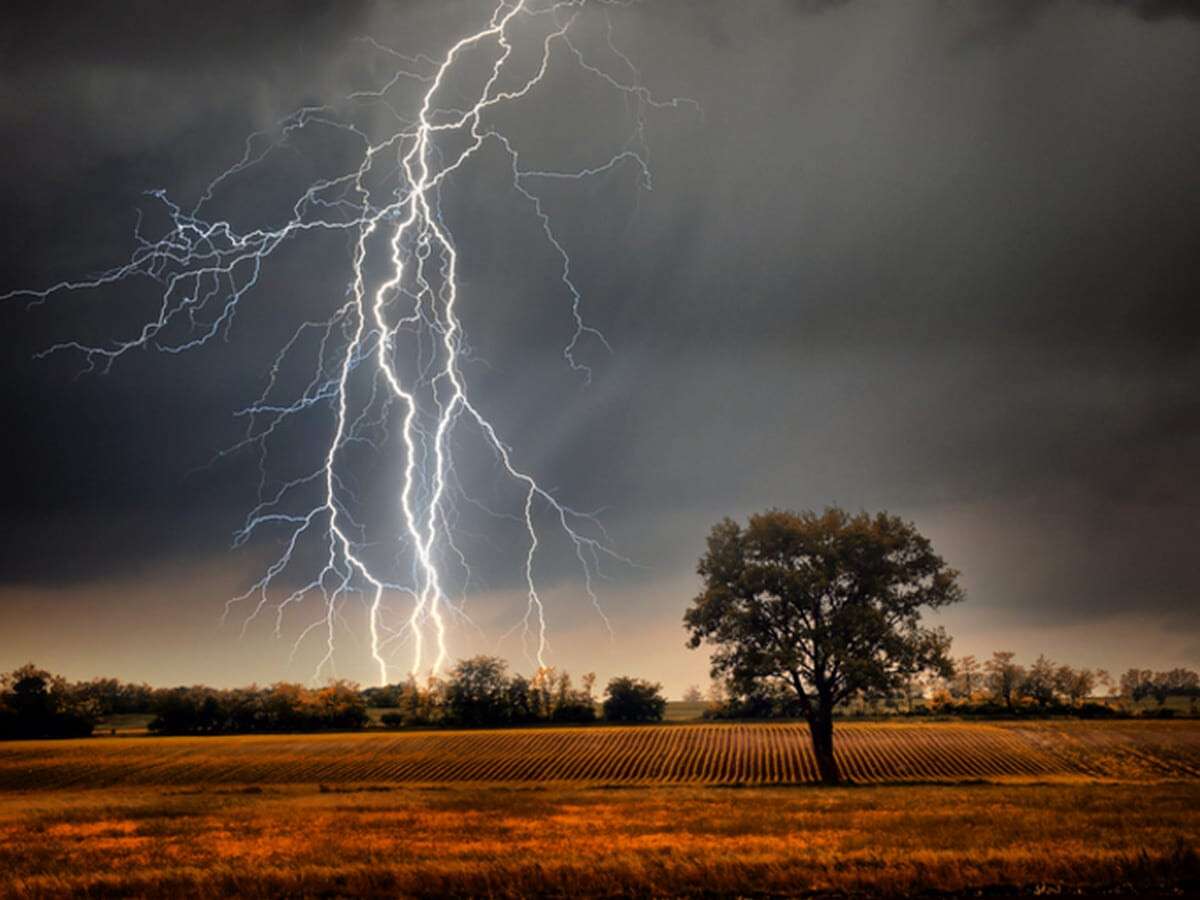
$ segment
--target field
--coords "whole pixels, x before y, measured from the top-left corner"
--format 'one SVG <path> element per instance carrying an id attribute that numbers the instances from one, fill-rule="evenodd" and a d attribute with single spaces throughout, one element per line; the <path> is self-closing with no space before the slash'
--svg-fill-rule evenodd
<path id="1" fill-rule="evenodd" d="M 0 746 L 0 790 L 192 785 L 510 782 L 516 783 L 765 785 L 816 782 L 816 768 L 805 725 L 791 724 L 726 724 L 333 734 L 155 738 L 121 737 L 46 743 L 21 741 Z M 855 782 L 1094 779 L 1125 780 L 1186 779 L 1200 777 L 1200 723 L 1132 720 L 1100 723 L 1078 721 L 1003 723 L 848 723 L 837 728 L 837 755 L 844 775 Z"/>
<path id="2" fill-rule="evenodd" d="M 1200 891 L 1200 722 L 846 724 L 839 728 L 841 760 L 853 787 L 793 787 L 814 777 L 803 728 L 791 725 L 741 724 L 190 738 L 107 738 L 0 744 L 0 896 L 154 896 L 569 895 L 742 893 L 800 894 L 1007 891 Z"/>

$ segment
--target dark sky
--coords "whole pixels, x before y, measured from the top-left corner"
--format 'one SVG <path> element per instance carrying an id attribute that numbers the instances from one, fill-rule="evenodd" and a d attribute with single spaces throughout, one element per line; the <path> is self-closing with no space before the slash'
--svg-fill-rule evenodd
<path id="1" fill-rule="evenodd" d="M 585 341 L 580 355 L 595 371 L 588 386 L 563 364 L 569 308 L 533 216 L 506 189 L 501 156 L 484 154 L 442 199 L 461 254 L 464 321 L 481 362 L 467 369 L 473 390 L 521 461 L 569 503 L 600 514 L 617 548 L 640 565 L 610 567 L 600 592 L 615 638 L 589 607 L 566 546 L 550 546 L 542 563 L 554 662 L 573 671 L 634 672 L 663 681 L 671 694 L 705 678 L 705 657 L 684 649 L 680 615 L 698 587 L 693 567 L 711 523 L 767 506 L 885 508 L 914 520 L 962 575 L 970 599 L 943 617 L 962 653 L 1004 649 L 1115 669 L 1199 664 L 1197 516 L 1200 511 L 1200 20 L 1195 3 L 1103 0 L 976 0 L 964 2 L 654 0 L 612 10 L 613 36 L 657 95 L 695 97 L 704 116 L 685 106 L 646 114 L 654 190 L 637 192 L 632 170 L 546 189 L 547 205 L 573 258 L 588 317 L 613 347 Z M 309 615 L 289 617 L 279 640 L 269 624 L 218 627 L 225 601 L 254 584 L 274 548 L 271 537 L 231 552 L 230 539 L 252 502 L 257 462 L 243 453 L 201 469 L 245 427 L 232 413 L 260 395 L 276 350 L 303 318 L 341 303 L 348 274 L 345 240 L 319 236 L 279 251 L 226 340 L 184 356 L 136 351 L 104 374 L 84 374 L 79 355 L 33 356 L 57 341 L 127 338 L 154 309 L 148 283 L 0 307 L 4 487 L 0 502 L 0 668 L 33 659 L 69 675 L 221 683 L 308 677 L 316 647 L 288 656 Z M 85 275 L 127 260 L 137 208 L 154 215 L 143 190 L 161 187 L 186 204 L 241 153 L 244 137 L 303 105 L 329 102 L 385 80 L 386 58 L 358 38 L 436 57 L 491 9 L 483 2 L 166 4 L 127 1 L 90 7 L 51 2 L 7 7 L 0 32 L 1 292 Z M 582 168 L 610 156 L 628 134 L 626 104 L 560 59 L 545 90 L 501 119 L 534 167 Z M 244 228 L 269 219 L 305 184 L 345 163 L 345 143 L 320 133 L 298 139 L 220 196 L 215 210 Z M 476 624 L 453 631 L 453 653 L 493 649 L 521 606 L 519 542 L 500 527 L 478 538 L 479 578 L 467 601 Z M 349 614 L 337 671 L 368 680 L 359 619 Z M 275 457 L 283 471 L 300 471 L 324 434 L 316 423 Z M 393 491 L 392 470 L 376 460 L 355 474 L 370 495 Z M 488 465 L 465 449 L 463 479 L 484 485 Z M 528 669 L 512 640 L 499 649 Z"/>

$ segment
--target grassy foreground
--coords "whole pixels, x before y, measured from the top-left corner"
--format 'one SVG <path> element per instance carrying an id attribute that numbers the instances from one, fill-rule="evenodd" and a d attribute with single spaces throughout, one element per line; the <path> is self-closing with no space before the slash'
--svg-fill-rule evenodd
<path id="1" fill-rule="evenodd" d="M 0 794 L 0 894 L 7 896 L 252 896 L 470 895 L 756 894 L 963 892 L 979 890 L 1155 891 L 1200 890 L 1200 783 L 1149 784 L 928 785 L 837 788 L 794 788 L 494 786 L 338 786 L 232 787 L 32 791 Z"/>

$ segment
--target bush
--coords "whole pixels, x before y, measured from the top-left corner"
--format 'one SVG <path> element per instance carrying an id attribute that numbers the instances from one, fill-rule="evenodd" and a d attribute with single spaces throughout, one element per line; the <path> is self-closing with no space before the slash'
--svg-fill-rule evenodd
<path id="1" fill-rule="evenodd" d="M 665 713 L 666 701 L 661 694 L 661 685 L 644 680 L 627 677 L 616 677 L 609 682 L 606 688 L 603 708 L 605 720 L 619 722 L 643 722 L 660 721 Z"/>

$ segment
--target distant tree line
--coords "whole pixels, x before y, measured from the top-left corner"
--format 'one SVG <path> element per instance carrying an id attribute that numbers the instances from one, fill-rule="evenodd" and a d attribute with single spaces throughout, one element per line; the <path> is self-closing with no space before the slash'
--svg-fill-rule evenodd
<path id="1" fill-rule="evenodd" d="M 221 734 L 361 729 L 371 722 L 369 707 L 387 708 L 380 720 L 385 727 L 430 726 L 469 727 L 550 723 L 586 723 L 602 719 L 614 722 L 660 721 L 667 706 L 659 684 L 628 677 L 612 678 L 599 705 L 593 695 L 595 676 L 589 673 L 577 689 L 567 673 L 545 668 L 530 678 L 510 673 L 502 659 L 481 656 L 459 662 L 445 677 L 364 689 L 349 681 L 334 681 L 317 689 L 287 682 L 225 690 L 202 686 L 158 688 L 103 678 L 73 684 L 30 663 L 0 678 L 0 740 L 88 736 L 105 717 L 127 714 L 153 715 L 148 730 L 161 734 Z"/>
<path id="2" fill-rule="evenodd" d="M 75 697 L 92 705 L 100 716 L 137 714 L 144 714 L 150 712 L 156 695 L 156 689 L 147 684 L 123 682 L 115 678 L 98 677 L 88 681 L 71 684 L 71 690 Z"/>
<path id="3" fill-rule="evenodd" d="M 545 723 L 660 722 L 667 706 L 659 684 L 630 677 L 611 678 L 601 699 L 594 696 L 595 676 L 587 673 L 577 688 L 568 673 L 546 668 L 529 677 L 509 672 L 504 660 L 480 655 L 458 663 L 445 677 L 361 689 L 350 681 L 335 681 L 318 688 L 283 682 L 264 687 L 217 689 L 203 686 L 159 688 L 107 678 L 72 683 L 30 663 L 0 677 L 0 739 L 81 737 L 91 734 L 98 722 L 114 715 L 153 715 L 148 728 L 158 734 L 218 734 L 362 729 L 371 723 L 370 707 L 387 710 L 378 718 L 385 727 L 480 727 Z M 1171 716 L 1177 711 L 1166 703 L 1173 698 L 1186 700 L 1193 716 L 1200 701 L 1200 674 L 1184 667 L 1165 671 L 1131 669 L 1115 680 L 1105 670 L 1062 666 L 1041 655 L 1028 667 L 1017 662 L 1015 654 L 1003 650 L 982 663 L 974 655 L 954 658 L 949 675 L 928 674 L 903 680 L 895 690 L 858 691 L 836 708 L 839 716 L 939 714 L 991 716 L 1064 714 L 1102 716 L 1128 714 L 1136 704 L 1155 703 L 1154 708 L 1135 710 L 1142 716 Z M 715 681 L 707 696 L 706 718 L 800 718 L 804 715 L 795 693 L 766 681 L 742 686 Z M 701 701 L 699 688 L 690 688 L 688 702 Z"/>
<path id="4" fill-rule="evenodd" d="M 1165 672 L 1130 670 L 1116 680 L 1104 669 L 1079 668 L 1056 663 L 1042 654 L 1029 666 L 1019 664 L 1011 651 L 997 651 L 983 664 L 971 655 L 954 660 L 954 673 L 948 680 L 930 682 L 929 698 L 931 707 L 953 711 L 1063 713 L 1078 712 L 1104 714 L 1119 710 L 1112 704 L 1135 704 L 1153 697 L 1160 708 L 1159 714 L 1171 714 L 1173 710 L 1162 708 L 1170 697 L 1187 698 L 1193 716 L 1200 696 L 1200 675 L 1191 670 L 1179 668 Z"/>
<path id="5" fill-rule="evenodd" d="M 936 714 L 996 716 L 1064 714 L 1106 716 L 1132 713 L 1134 705 L 1154 700 L 1158 708 L 1137 710 L 1142 715 L 1170 717 L 1176 710 L 1165 706 L 1170 698 L 1187 699 L 1190 715 L 1196 715 L 1200 694 L 1200 674 L 1184 667 L 1160 672 L 1132 668 L 1116 680 L 1104 669 L 1079 668 L 1057 663 L 1042 654 L 1028 667 L 1017 662 L 1015 653 L 1000 650 L 983 662 L 971 655 L 953 659 L 949 675 L 930 673 L 904 679 L 891 690 L 860 690 L 837 707 L 839 715 Z M 732 685 L 716 683 L 710 693 L 706 718 L 795 718 L 803 716 L 792 692 L 755 684 L 753 690 L 738 690 Z"/>
<path id="6" fill-rule="evenodd" d="M 172 688 L 156 692 L 152 707 L 155 717 L 149 724 L 149 731 L 164 734 L 207 734 L 269 732 L 301 732 L 325 730 L 349 730 L 363 728 L 369 721 L 366 702 L 356 684 L 345 681 L 334 681 L 316 690 L 292 683 L 278 683 L 270 686 L 220 690 L 201 686 Z"/>
<path id="7" fill-rule="evenodd" d="M 407 682 L 364 691 L 369 705 L 390 709 L 382 717 L 382 723 L 390 727 L 441 725 L 460 727 L 555 723 L 584 723 L 598 720 L 594 673 L 583 675 L 581 688 L 575 688 L 570 674 L 550 668 L 542 669 L 531 677 L 509 673 L 505 662 L 495 657 L 479 656 L 459 662 L 444 679 L 430 679 L 422 683 L 410 678 Z M 661 720 L 667 705 L 659 684 L 628 677 L 615 677 L 607 684 L 599 711 L 606 722 L 644 722 Z"/>
<path id="8" fill-rule="evenodd" d="M 1192 670 L 1181 668 L 1177 668 L 1164 672 L 1153 672 L 1149 670 L 1130 669 L 1120 677 L 1119 686 L 1121 694 L 1136 701 L 1153 698 L 1161 708 L 1171 696 L 1188 698 L 1191 714 L 1196 715 L 1197 700 L 1200 700 L 1200 674 Z"/>

